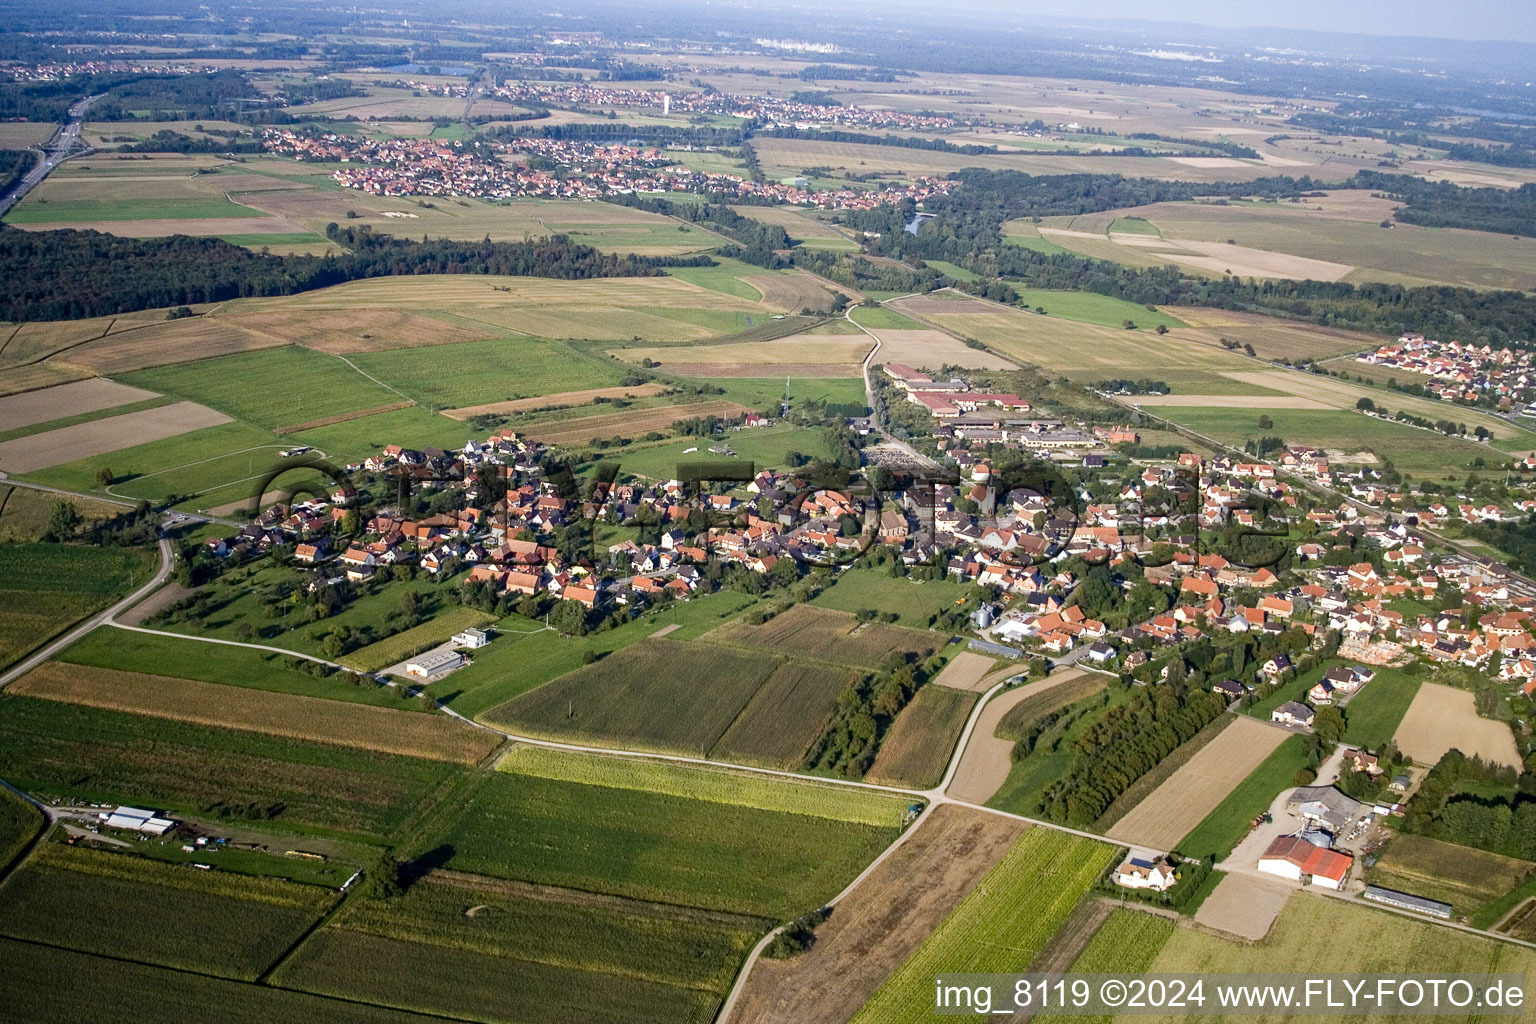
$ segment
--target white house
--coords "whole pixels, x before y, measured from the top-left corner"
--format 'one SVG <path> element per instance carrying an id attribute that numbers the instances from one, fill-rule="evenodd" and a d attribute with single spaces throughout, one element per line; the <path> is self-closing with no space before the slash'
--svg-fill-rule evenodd
<path id="1" fill-rule="evenodd" d="M 1177 881 L 1176 868 L 1167 857 L 1153 858 L 1132 853 L 1117 869 L 1115 879 L 1116 884 L 1133 889 L 1149 889 L 1161 892 L 1171 888 Z"/>
<path id="2" fill-rule="evenodd" d="M 426 679 L 452 671 L 462 666 L 466 662 L 462 655 L 454 651 L 435 649 L 409 661 L 406 666 L 406 672 L 409 676 Z"/>
<path id="3" fill-rule="evenodd" d="M 463 631 L 452 636 L 451 640 L 456 646 L 472 649 L 476 649 L 486 646 L 490 642 L 492 635 L 490 631 L 478 628 L 468 628 Z"/>
<path id="4" fill-rule="evenodd" d="M 1352 858 L 1336 851 L 1315 845 L 1298 836 L 1284 836 L 1274 840 L 1258 860 L 1258 871 L 1297 881 L 1307 882 L 1337 890 L 1342 888 L 1352 863 Z"/>

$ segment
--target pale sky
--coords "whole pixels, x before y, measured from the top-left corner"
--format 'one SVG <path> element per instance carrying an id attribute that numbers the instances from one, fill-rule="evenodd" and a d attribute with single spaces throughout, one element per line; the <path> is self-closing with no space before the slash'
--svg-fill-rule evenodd
<path id="1" fill-rule="evenodd" d="M 961 0 L 961 5 L 975 8 L 998 7 L 1021 16 L 1032 14 L 1070 18 L 1190 22 L 1224 28 L 1251 28 L 1272 27 L 1381 35 L 1404 35 L 1511 42 L 1536 42 L 1536 0 Z"/>

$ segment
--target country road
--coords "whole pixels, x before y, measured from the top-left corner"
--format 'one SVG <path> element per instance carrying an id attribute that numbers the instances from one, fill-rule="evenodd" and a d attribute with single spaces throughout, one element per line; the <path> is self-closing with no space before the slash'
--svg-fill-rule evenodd
<path id="1" fill-rule="evenodd" d="M 875 334 L 856 322 L 851 315 L 855 307 L 851 306 L 844 312 L 844 318 L 859 330 L 873 340 L 874 344 L 862 362 L 861 368 L 866 394 L 866 405 L 871 409 L 871 422 L 885 443 L 896 448 L 920 465 L 936 470 L 941 468 L 937 462 L 890 434 L 878 417 L 873 380 L 871 374 L 874 359 L 882 345 L 881 339 Z"/>
<path id="2" fill-rule="evenodd" d="M 85 110 L 101 96 L 95 95 L 81 100 L 69 108 L 67 124 L 44 148 L 43 159 L 14 186 L 9 193 L 0 198 L 0 217 L 6 213 L 57 166 L 69 158 L 71 151 L 79 137 Z"/>

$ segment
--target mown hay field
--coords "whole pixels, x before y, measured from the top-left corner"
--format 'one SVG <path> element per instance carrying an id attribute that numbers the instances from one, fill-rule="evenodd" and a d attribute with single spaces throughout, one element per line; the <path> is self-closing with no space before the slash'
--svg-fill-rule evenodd
<path id="1" fill-rule="evenodd" d="M 407 349 L 474 341 L 500 332 L 488 327 L 395 309 L 353 309 L 310 311 L 275 311 L 222 315 L 211 319 L 232 324 L 239 328 L 331 354 L 350 355 L 389 349 Z M 418 358 L 430 360 L 432 356 L 423 352 Z"/>
<path id="2" fill-rule="evenodd" d="M 1037 827 L 1027 830 L 1022 839 L 910 957 L 897 968 L 853 1020 L 853 1024 L 915 1024 L 933 1017 L 933 978 L 940 973 L 1018 973 L 1027 969 L 1118 852 L 1109 845 Z"/>
<path id="3" fill-rule="evenodd" d="M 725 295 L 675 276 L 604 278 L 570 281 L 547 278 L 483 275 L 415 275 L 411 276 L 360 280 L 290 296 L 231 300 L 216 307 L 219 315 L 250 312 L 364 308 L 449 309 L 460 306 L 475 309 L 532 306 L 593 306 L 645 308 L 739 310 L 750 307 L 736 297 Z"/>
<path id="4" fill-rule="evenodd" d="M 142 858 L 50 843 L 45 845 L 0 887 L 0 932 L 10 937 L 61 945 L 81 951 L 253 981 L 311 926 L 334 897 L 326 889 L 228 873 L 205 872 Z"/>
<path id="5" fill-rule="evenodd" d="M 790 918 L 822 904 L 855 877 L 899 832 L 895 823 L 886 827 L 671 795 L 497 772 L 483 779 L 465 800 L 458 814 L 429 830 L 414 845 L 422 852 L 440 850 L 449 855 L 445 867 L 503 878 L 774 919 Z"/>
<path id="6" fill-rule="evenodd" d="M 277 347 L 286 344 L 282 339 L 248 331 L 227 322 L 207 317 L 192 317 L 146 325 L 132 324 L 50 357 L 49 364 L 107 375 L 124 374 L 150 367 L 191 362 L 227 355 Z"/>
<path id="7" fill-rule="evenodd" d="M 803 658 L 867 668 L 893 652 L 900 651 L 926 656 L 936 650 L 941 638 L 928 632 L 877 623 L 861 624 L 852 614 L 806 605 L 796 605 L 762 624 L 749 625 L 741 621 L 730 623 L 706 635 L 705 639 L 717 643 L 756 648 Z"/>
<path id="8" fill-rule="evenodd" d="M 1249 717 L 1239 717 L 1116 823 L 1107 833 L 1110 839 L 1155 849 L 1170 849 L 1199 824 L 1287 737 L 1288 733 Z"/>
<path id="9" fill-rule="evenodd" d="M 591 404 L 598 398 L 620 398 L 653 397 L 667 390 L 664 385 L 650 384 L 608 387 L 549 393 L 534 397 L 441 410 L 441 414 L 460 421 L 483 415 L 506 416 L 520 412 L 559 407 L 571 407 Z"/>
<path id="10" fill-rule="evenodd" d="M 967 719 L 978 698 L 978 694 L 932 683 L 919 690 L 914 698 L 897 717 L 881 743 L 878 754 L 866 777 L 868 781 L 925 790 L 939 784 Z"/>
<path id="11" fill-rule="evenodd" d="M 1449 749 L 1456 749 L 1467 755 L 1480 757 L 1486 761 L 1520 769 L 1521 761 L 1510 725 L 1505 722 L 1481 717 L 1477 713 L 1473 696 L 1470 692 L 1434 683 L 1423 683 L 1395 733 L 1394 740 L 1401 750 L 1419 764 L 1434 765 Z"/>
<path id="12" fill-rule="evenodd" d="M 102 411 L 155 398 L 153 393 L 101 379 L 94 378 L 11 396 L 0 399 L 0 433 L 68 417 Z"/>
<path id="13" fill-rule="evenodd" d="M 1368 883 L 1450 903 L 1458 917 L 1467 917 L 1520 886 L 1536 871 L 1536 864 L 1414 834 L 1401 834 L 1390 840 L 1366 875 Z"/>
<path id="14" fill-rule="evenodd" d="M 931 368 L 936 372 L 945 364 L 982 369 L 1014 369 L 1018 366 L 1014 361 L 985 350 L 972 347 L 942 331 L 921 329 L 911 330 L 875 329 L 874 333 L 881 343 L 877 355 L 878 361 L 898 363 L 920 368 Z"/>
<path id="15" fill-rule="evenodd" d="M 0 471 L 12 474 L 23 474 L 170 438 L 230 422 L 230 417 L 219 411 L 190 401 L 181 401 L 46 430 L 0 442 Z"/>
<path id="16" fill-rule="evenodd" d="M 733 401 L 705 401 L 691 404 L 662 406 L 627 412 L 564 418 L 528 428 L 525 432 L 531 437 L 552 445 L 578 445 L 593 439 L 619 436 L 636 437 L 651 431 L 665 431 L 677 420 L 708 416 L 736 417 L 750 410 Z"/>
<path id="17" fill-rule="evenodd" d="M 610 353 L 635 364 L 647 358 L 659 362 L 665 372 L 684 372 L 677 367 L 697 365 L 720 365 L 740 367 L 744 370 L 731 375 L 759 377 L 772 374 L 772 365 L 792 364 L 810 366 L 827 365 L 831 376 L 857 376 L 859 366 L 874 343 L 866 336 L 846 337 L 801 334 L 767 341 L 680 346 L 630 347 L 614 350 Z"/>
<path id="18" fill-rule="evenodd" d="M 459 771 L 446 763 L 94 708 L 9 694 L 0 700 L 0 776 L 26 791 L 50 797 L 156 807 L 173 813 L 226 815 L 237 820 L 259 820 L 298 830 L 319 829 L 368 837 L 388 837 L 429 804 L 438 790 Z"/>
<path id="19" fill-rule="evenodd" d="M 201 681 L 49 661 L 11 685 L 11 692 L 25 696 L 214 727 L 232 729 L 457 764 L 475 764 L 500 744 L 500 737 L 446 716 L 419 714 L 300 695 L 271 693 Z"/>

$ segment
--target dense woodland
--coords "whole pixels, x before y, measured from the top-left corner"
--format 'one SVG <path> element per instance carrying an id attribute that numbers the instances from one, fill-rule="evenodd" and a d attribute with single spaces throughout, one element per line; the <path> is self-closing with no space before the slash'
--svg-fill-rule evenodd
<path id="1" fill-rule="evenodd" d="M 244 297 L 294 294 L 358 279 L 413 274 L 469 274 L 549 277 L 560 279 L 654 276 L 665 266 L 709 264 L 708 258 L 676 259 L 605 254 L 560 236 L 521 242 L 412 241 L 331 225 L 326 234 L 352 251 L 334 256 L 276 256 L 257 252 L 216 239 L 185 236 L 139 239 L 75 230 L 35 232 L 0 226 L 0 319 L 15 321 L 74 319 Z"/>
<path id="2" fill-rule="evenodd" d="M 25 150 L 0 150 L 0 196 L 5 194 L 36 164 L 36 156 L 33 152 Z"/>
<path id="3" fill-rule="evenodd" d="M 1529 772 L 1517 776 L 1514 769 L 1495 766 L 1453 750 L 1447 753 L 1426 776 L 1408 807 L 1403 830 L 1526 860 L 1536 860 L 1536 781 Z"/>

